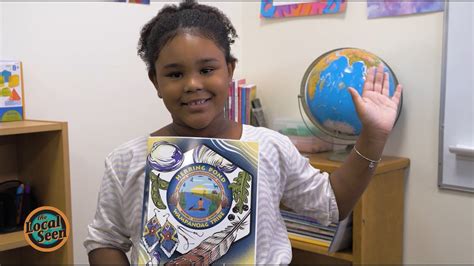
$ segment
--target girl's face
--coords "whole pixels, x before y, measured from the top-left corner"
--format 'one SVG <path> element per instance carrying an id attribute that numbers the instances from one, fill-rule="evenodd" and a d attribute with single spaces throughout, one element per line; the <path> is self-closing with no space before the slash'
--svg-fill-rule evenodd
<path id="1" fill-rule="evenodd" d="M 188 33 L 181 33 L 168 42 L 162 49 L 155 64 L 156 73 L 154 83 L 159 95 L 163 100 L 173 119 L 173 123 L 194 129 L 202 129 L 214 125 L 224 117 L 223 111 L 225 102 L 228 96 L 228 89 L 235 66 L 227 63 L 223 52 L 212 40 Z"/>

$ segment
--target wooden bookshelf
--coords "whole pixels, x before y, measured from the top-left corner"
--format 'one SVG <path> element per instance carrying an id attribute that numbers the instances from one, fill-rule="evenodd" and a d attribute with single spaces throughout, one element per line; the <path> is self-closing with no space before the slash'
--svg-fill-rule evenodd
<path id="1" fill-rule="evenodd" d="M 32 191 L 38 202 L 39 206 L 53 206 L 65 213 L 69 220 L 72 220 L 71 212 L 69 155 L 67 122 L 60 122 L 27 120 L 14 122 L 0 122 L 0 182 L 12 179 L 18 179 L 31 185 Z M 72 227 L 67 243 L 56 251 L 48 253 L 37 251 L 28 245 L 22 231 L 3 234 L 0 234 L 0 265 L 5 264 L 73 264 L 72 237 Z"/>
<path id="2" fill-rule="evenodd" d="M 352 249 L 330 254 L 327 247 L 323 247 L 301 239 L 290 238 L 294 252 L 292 264 L 344 264 L 348 265 L 369 264 L 393 264 L 402 265 L 403 237 L 404 197 L 405 173 L 410 161 L 406 158 L 384 156 L 377 168 L 371 182 L 353 210 L 353 232 Z M 309 155 L 310 163 L 315 167 L 330 173 L 339 167 L 343 163 L 328 160 L 329 152 Z"/>
<path id="3" fill-rule="evenodd" d="M 26 246 L 28 245 L 25 239 L 24 235 L 22 231 L 18 231 L 16 232 L 1 234 L 0 235 L 0 252 Z"/>

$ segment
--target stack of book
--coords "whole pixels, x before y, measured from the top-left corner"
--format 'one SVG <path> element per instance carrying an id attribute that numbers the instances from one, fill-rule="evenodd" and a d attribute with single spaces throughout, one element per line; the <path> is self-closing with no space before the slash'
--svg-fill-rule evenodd
<path id="1" fill-rule="evenodd" d="M 352 215 L 338 223 L 332 223 L 327 226 L 318 223 L 315 219 L 297 214 L 289 210 L 280 210 L 281 213 L 286 225 L 288 233 L 293 239 L 302 241 L 321 246 L 326 247 L 330 253 L 345 249 L 351 246 L 352 238 Z"/>
<path id="2" fill-rule="evenodd" d="M 247 84 L 245 79 L 233 79 L 229 86 L 228 95 L 228 100 L 225 105 L 224 110 L 225 117 L 229 119 L 237 122 L 243 124 L 254 124 L 252 120 L 253 120 L 251 102 L 256 99 L 256 85 L 252 84 Z"/>
<path id="3" fill-rule="evenodd" d="M 281 210 L 281 213 L 286 225 L 288 233 L 294 237 L 295 239 L 302 238 L 306 241 L 325 247 L 329 247 L 337 229 L 337 223 L 332 223 L 327 226 L 322 225 L 315 220 L 311 218 L 299 215 L 293 212 Z"/>

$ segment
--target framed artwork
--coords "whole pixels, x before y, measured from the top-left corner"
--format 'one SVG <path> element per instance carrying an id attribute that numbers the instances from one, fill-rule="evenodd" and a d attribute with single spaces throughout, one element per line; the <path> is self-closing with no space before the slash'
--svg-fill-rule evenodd
<path id="1" fill-rule="evenodd" d="M 114 0 L 117 2 L 124 2 L 128 3 L 141 4 L 145 4 L 150 5 L 150 0 Z"/>
<path id="2" fill-rule="evenodd" d="M 341 13 L 345 12 L 347 0 L 326 0 L 304 1 L 297 1 L 285 2 L 269 0 L 261 0 L 261 17 L 266 18 L 272 18 L 295 17 L 302 16 L 319 15 Z"/>

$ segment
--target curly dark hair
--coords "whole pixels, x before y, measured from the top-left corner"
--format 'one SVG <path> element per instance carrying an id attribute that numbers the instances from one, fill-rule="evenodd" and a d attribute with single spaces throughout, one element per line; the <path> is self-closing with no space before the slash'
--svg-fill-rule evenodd
<path id="1" fill-rule="evenodd" d="M 218 9 L 210 6 L 199 4 L 194 0 L 185 0 L 178 5 L 167 5 L 160 10 L 156 16 L 152 19 L 142 28 L 138 45 L 138 54 L 146 64 L 148 71 L 150 77 L 155 77 L 155 63 L 161 51 L 165 44 L 178 34 L 182 32 L 189 32 L 201 35 L 214 41 L 219 48 L 223 51 L 227 63 L 234 63 L 238 60 L 230 54 L 230 45 L 233 44 L 238 36 L 235 29 L 227 16 Z"/>

